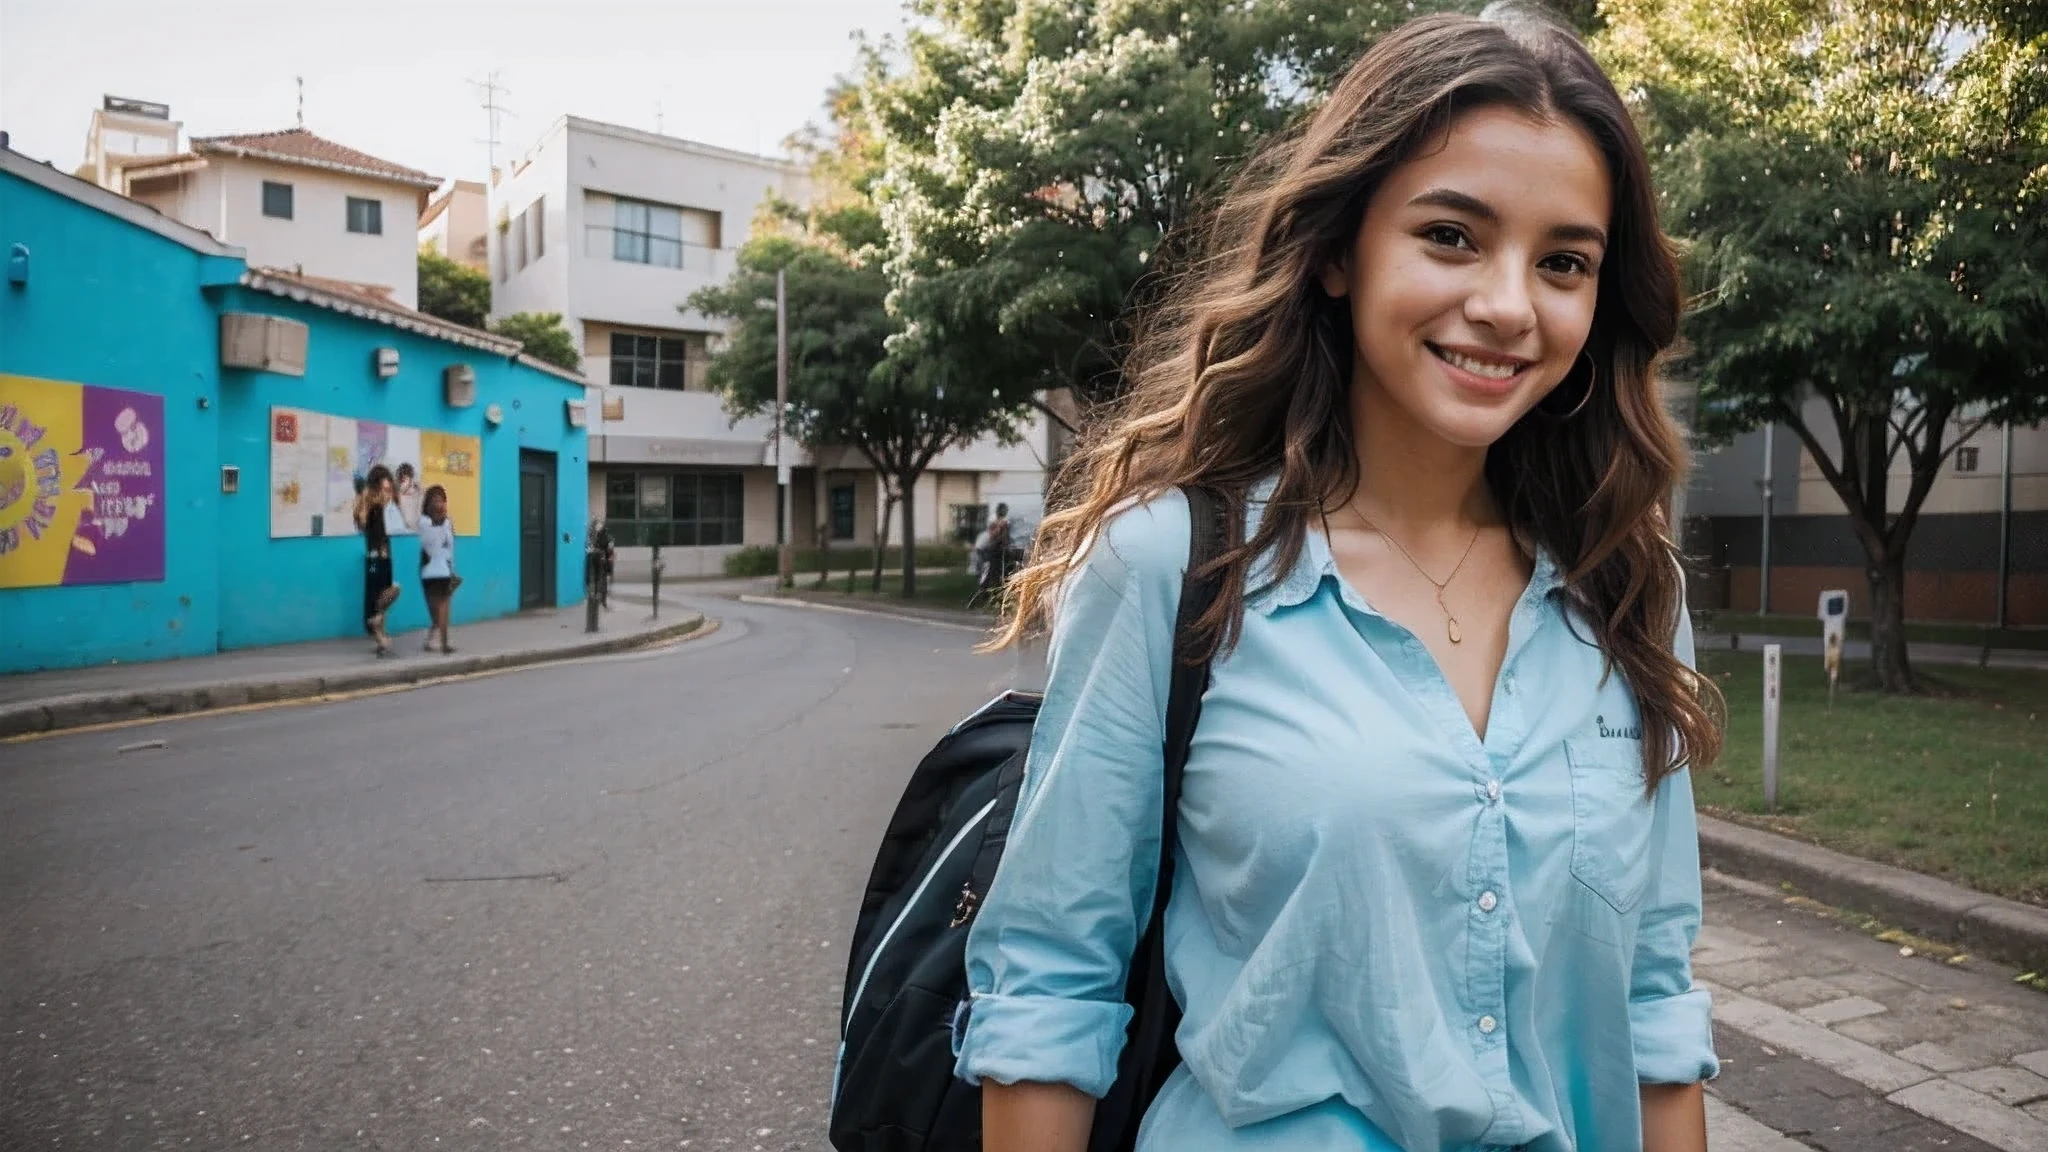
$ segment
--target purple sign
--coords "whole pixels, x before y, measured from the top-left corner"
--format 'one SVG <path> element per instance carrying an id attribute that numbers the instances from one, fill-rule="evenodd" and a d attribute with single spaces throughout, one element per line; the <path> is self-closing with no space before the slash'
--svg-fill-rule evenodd
<path id="1" fill-rule="evenodd" d="M 164 580 L 165 572 L 165 459 L 162 396 L 93 386 L 83 386 L 81 407 L 84 474 L 77 487 L 92 498 L 80 515 L 63 581 L 67 585 Z"/>

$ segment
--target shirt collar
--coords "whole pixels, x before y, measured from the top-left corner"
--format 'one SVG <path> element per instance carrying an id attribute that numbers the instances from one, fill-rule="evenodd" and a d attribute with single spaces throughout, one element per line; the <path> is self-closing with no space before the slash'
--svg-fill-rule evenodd
<path id="1" fill-rule="evenodd" d="M 1326 579 L 1349 592 L 1340 579 L 1326 535 L 1312 527 L 1306 534 L 1300 554 L 1291 570 L 1281 575 L 1273 572 L 1278 556 L 1270 550 L 1255 559 L 1247 579 L 1247 608 L 1268 616 L 1282 609 L 1302 604 L 1317 594 Z M 1541 600 L 1563 586 L 1563 573 L 1547 550 L 1538 547 L 1525 599 Z M 1245 529 L 1248 538 L 1255 535 L 1279 478 L 1271 476 L 1254 485 L 1247 494 Z M 1347 595 L 1358 609 L 1371 612 L 1371 608 L 1356 597 Z"/>

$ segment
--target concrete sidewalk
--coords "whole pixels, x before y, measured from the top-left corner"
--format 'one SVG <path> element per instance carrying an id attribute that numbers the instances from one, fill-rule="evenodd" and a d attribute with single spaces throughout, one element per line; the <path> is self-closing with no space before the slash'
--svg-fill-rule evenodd
<path id="1" fill-rule="evenodd" d="M 0 739 L 96 724 L 354 692 L 620 651 L 679 638 L 702 627 L 704 616 L 672 605 L 665 594 L 662 617 L 653 620 L 646 604 L 621 604 L 600 614 L 600 631 L 587 633 L 584 607 L 534 611 L 454 628 L 455 655 L 422 652 L 423 631 L 395 634 L 396 658 L 376 658 L 367 639 L 353 638 L 249 649 L 171 661 L 104 665 L 0 676 Z"/>
<path id="2" fill-rule="evenodd" d="M 1913 642 L 1908 644 L 1908 659 L 1919 664 L 1984 666 L 1996 668 L 2048 670 L 2048 650 L 1993 648 L 1987 653 L 1982 646 Z M 1746 633 L 1721 633 L 1701 630 L 1695 638 L 1698 650 L 1719 649 L 1761 653 L 1766 644 L 1781 644 L 1785 655 L 1823 655 L 1822 638 L 1810 636 L 1778 636 Z M 1844 662 L 1868 662 L 1872 646 L 1868 640 L 1847 640 L 1843 647 Z"/>

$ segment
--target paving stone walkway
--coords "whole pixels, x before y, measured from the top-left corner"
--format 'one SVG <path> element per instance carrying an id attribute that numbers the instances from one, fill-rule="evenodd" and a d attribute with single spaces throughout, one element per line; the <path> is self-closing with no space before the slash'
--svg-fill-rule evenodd
<path id="1" fill-rule="evenodd" d="M 1759 885 L 1713 878 L 1709 883 L 1707 920 L 1694 953 L 1695 977 L 1712 990 L 1724 1073 L 1709 1089 L 1721 1109 L 1731 1108 L 1790 1144 L 1725 1142 L 1739 1152 L 1778 1152 L 1793 1149 L 1977 1152 L 2048 1152 L 2048 996 L 2015 982 L 2012 970 L 1972 959 L 1953 964 L 1877 940 Z"/>

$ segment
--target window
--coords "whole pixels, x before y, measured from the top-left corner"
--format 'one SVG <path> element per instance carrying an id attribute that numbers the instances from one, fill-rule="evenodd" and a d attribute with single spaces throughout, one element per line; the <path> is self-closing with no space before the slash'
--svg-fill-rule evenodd
<path id="1" fill-rule="evenodd" d="M 1955 452 L 1955 470 L 1959 473 L 1976 473 L 1979 468 L 1979 447 L 1958 447 Z"/>
<path id="2" fill-rule="evenodd" d="M 265 180 L 262 184 L 262 212 L 263 216 L 289 220 L 293 219 L 293 185 Z"/>
<path id="3" fill-rule="evenodd" d="M 631 200 L 614 200 L 613 255 L 615 260 L 675 268 L 682 267 L 682 210 L 676 207 Z"/>
<path id="4" fill-rule="evenodd" d="M 545 252 L 545 198 L 541 197 L 536 199 L 531 208 L 533 234 L 532 239 L 532 258 L 536 262 L 542 258 Z"/>
<path id="5" fill-rule="evenodd" d="M 611 335 L 611 382 L 613 386 L 648 387 L 670 390 L 701 390 L 702 356 L 692 349 L 692 339 L 681 335 L 657 335 L 616 332 Z"/>
<path id="6" fill-rule="evenodd" d="M 742 543 L 744 521 L 743 476 L 735 472 L 611 472 L 606 479 L 606 519 L 613 537 L 620 546 L 728 546 Z"/>
<path id="7" fill-rule="evenodd" d="M 346 205 L 347 217 L 347 230 L 352 233 L 382 235 L 381 201 L 348 196 Z"/>
<path id="8" fill-rule="evenodd" d="M 834 486 L 829 493 L 830 538 L 834 540 L 850 540 L 854 538 L 856 529 L 856 490 L 852 485 Z"/>
<path id="9" fill-rule="evenodd" d="M 508 236 L 516 250 L 516 267 L 522 270 L 528 265 L 528 215 L 526 211 L 522 211 L 515 220 Z"/>

